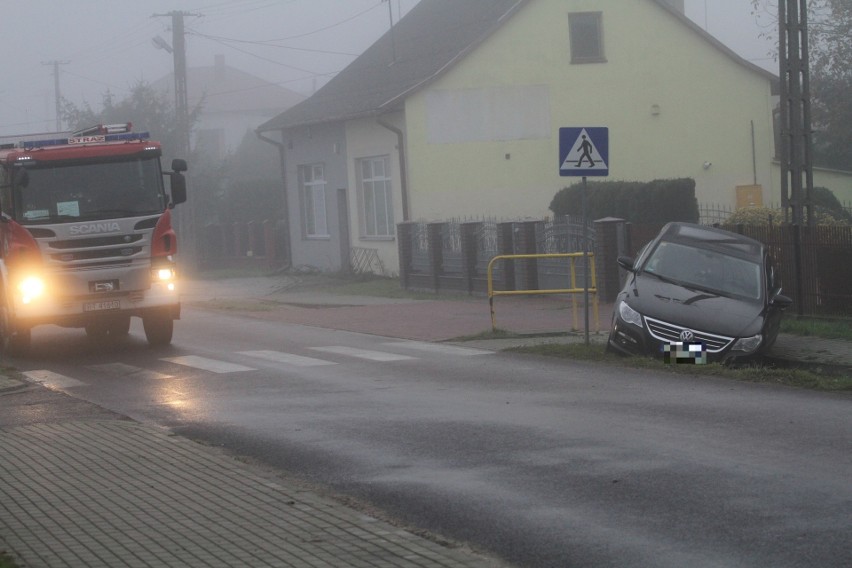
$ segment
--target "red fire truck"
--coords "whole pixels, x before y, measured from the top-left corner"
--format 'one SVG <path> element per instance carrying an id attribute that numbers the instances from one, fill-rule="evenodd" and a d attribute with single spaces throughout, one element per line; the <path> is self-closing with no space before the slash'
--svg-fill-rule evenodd
<path id="1" fill-rule="evenodd" d="M 29 349 L 32 327 L 43 324 L 83 328 L 91 338 L 128 335 L 131 316 L 141 317 L 147 341 L 154 347 L 171 343 L 174 320 L 181 317 L 174 256 L 178 249 L 171 218 L 173 206 L 186 201 L 185 160 L 173 159 L 171 172 L 161 171 L 161 144 L 149 140 L 148 133 L 134 133 L 129 123 L 99 126 L 72 133 L 0 137 L 0 351 L 21 355 Z M 170 178 L 170 192 L 165 190 L 164 177 Z"/>

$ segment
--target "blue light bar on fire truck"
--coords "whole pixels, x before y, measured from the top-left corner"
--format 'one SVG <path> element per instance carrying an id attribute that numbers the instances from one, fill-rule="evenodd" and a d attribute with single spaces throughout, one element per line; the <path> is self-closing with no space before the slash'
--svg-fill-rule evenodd
<path id="1" fill-rule="evenodd" d="M 100 125 L 74 132 L 70 137 L 24 141 L 20 142 L 20 147 L 24 149 L 31 149 L 52 146 L 56 146 L 108 142 L 115 142 L 137 140 L 147 140 L 150 136 L 149 132 L 134 133 L 129 130 L 133 127 L 131 123 L 122 123 L 120 124 Z"/>

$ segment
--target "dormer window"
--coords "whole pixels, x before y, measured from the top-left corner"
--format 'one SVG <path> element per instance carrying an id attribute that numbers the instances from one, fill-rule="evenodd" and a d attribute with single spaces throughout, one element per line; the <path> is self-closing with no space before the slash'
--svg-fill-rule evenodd
<path id="1" fill-rule="evenodd" d="M 604 53 L 602 22 L 602 12 L 579 12 L 569 14 L 569 32 L 572 64 L 601 63 L 606 61 Z"/>

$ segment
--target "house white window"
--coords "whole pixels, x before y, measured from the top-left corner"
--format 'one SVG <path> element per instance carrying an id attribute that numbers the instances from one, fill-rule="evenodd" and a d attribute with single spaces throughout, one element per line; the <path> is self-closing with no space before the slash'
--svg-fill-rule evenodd
<path id="1" fill-rule="evenodd" d="M 300 190 L 300 199 L 302 206 L 303 235 L 308 238 L 315 237 L 328 238 L 328 230 L 326 208 L 326 183 L 324 175 L 324 166 L 320 164 L 299 166 Z"/>
<path id="2" fill-rule="evenodd" d="M 395 233 L 392 198 L 392 187 L 389 170 L 389 158 L 385 156 L 358 160 L 358 167 L 359 197 L 362 216 L 361 223 L 363 237 L 384 238 L 392 238 Z"/>
<path id="3" fill-rule="evenodd" d="M 571 55 L 571 63 L 576 64 L 605 62 L 602 21 L 602 12 L 579 12 L 569 14 L 569 31 Z"/>

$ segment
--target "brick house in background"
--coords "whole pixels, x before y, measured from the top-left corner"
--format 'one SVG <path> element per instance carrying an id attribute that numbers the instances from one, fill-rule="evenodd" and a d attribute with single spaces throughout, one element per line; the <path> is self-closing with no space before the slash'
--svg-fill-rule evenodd
<path id="1" fill-rule="evenodd" d="M 190 110 L 203 101 L 202 113 L 192 132 L 192 148 L 202 151 L 212 159 L 220 159 L 237 148 L 245 135 L 281 112 L 304 100 L 305 96 L 225 64 L 225 55 L 215 55 L 214 65 L 205 67 L 192 67 L 187 69 L 187 97 Z M 166 91 L 169 97 L 174 97 L 174 75 L 170 74 L 153 83 L 152 87 L 161 92 Z"/>

